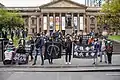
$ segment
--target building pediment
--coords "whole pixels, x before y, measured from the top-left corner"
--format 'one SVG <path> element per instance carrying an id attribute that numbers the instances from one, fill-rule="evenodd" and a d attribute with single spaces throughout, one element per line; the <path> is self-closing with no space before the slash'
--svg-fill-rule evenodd
<path id="1" fill-rule="evenodd" d="M 57 0 L 59 1 L 54 1 L 44 5 L 43 5 L 39 7 L 43 9 L 46 8 L 77 8 L 86 9 L 87 7 L 85 5 L 79 4 L 70 0 Z"/>

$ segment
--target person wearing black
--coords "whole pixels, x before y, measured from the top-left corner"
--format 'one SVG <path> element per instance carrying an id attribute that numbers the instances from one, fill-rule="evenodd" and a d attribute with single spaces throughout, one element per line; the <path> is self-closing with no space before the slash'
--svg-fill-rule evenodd
<path id="1" fill-rule="evenodd" d="M 22 46 L 25 47 L 25 40 L 26 39 L 22 38 L 20 39 L 18 44 L 20 45 L 24 45 Z"/>
<path id="2" fill-rule="evenodd" d="M 13 40 L 14 37 L 14 33 L 15 32 L 11 31 L 11 38 L 13 42 L 14 38 Z"/>
<path id="3" fill-rule="evenodd" d="M 33 55 L 32 54 L 34 50 L 34 41 L 32 37 L 31 36 L 29 42 L 31 46 L 30 48 L 30 52 L 29 54 L 31 57 L 31 62 L 33 59 Z"/>
<path id="4" fill-rule="evenodd" d="M 41 65 L 44 65 L 44 58 L 42 53 L 42 49 L 44 45 L 44 39 L 42 35 L 41 38 L 39 33 L 38 32 L 37 37 L 35 41 L 36 54 L 35 57 L 33 65 L 37 64 L 36 63 L 37 57 L 40 50 L 41 59 L 42 61 Z"/>
<path id="5" fill-rule="evenodd" d="M 111 60 L 112 62 L 112 57 L 113 47 L 113 43 L 110 41 L 106 41 L 106 45 L 105 43 L 106 47 L 106 51 L 108 60 L 108 64 L 112 64 Z"/>
<path id="6" fill-rule="evenodd" d="M 65 41 L 65 45 L 66 49 L 64 50 L 66 50 L 66 54 L 64 55 L 66 55 L 65 60 L 66 58 L 66 64 L 71 64 L 70 60 L 71 61 L 72 46 L 72 42 L 69 35 L 68 34 Z M 68 59 L 69 56 L 69 61 Z"/>

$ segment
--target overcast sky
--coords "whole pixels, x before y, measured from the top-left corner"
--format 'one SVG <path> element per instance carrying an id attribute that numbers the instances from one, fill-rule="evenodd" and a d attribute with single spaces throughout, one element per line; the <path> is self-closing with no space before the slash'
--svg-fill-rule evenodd
<path id="1" fill-rule="evenodd" d="M 49 2 L 53 0 L 0 0 L 0 4 L 1 3 L 6 6 L 9 7 L 18 7 L 27 6 L 25 7 L 30 6 L 40 6 L 41 5 Z M 71 0 L 77 2 L 81 4 L 84 4 L 85 2 L 85 0 Z"/>

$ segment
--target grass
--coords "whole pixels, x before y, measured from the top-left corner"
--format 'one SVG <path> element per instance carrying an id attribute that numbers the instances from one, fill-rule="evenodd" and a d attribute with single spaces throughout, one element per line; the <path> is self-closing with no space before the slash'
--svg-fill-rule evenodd
<path id="1" fill-rule="evenodd" d="M 120 41 L 120 35 L 115 35 L 107 37 L 112 40 L 115 40 Z"/>

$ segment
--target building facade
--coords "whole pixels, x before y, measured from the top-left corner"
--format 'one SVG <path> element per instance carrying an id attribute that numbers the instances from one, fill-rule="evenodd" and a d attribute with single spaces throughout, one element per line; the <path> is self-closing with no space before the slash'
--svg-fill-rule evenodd
<path id="1" fill-rule="evenodd" d="M 68 33 L 76 32 L 78 33 L 82 31 L 82 32 L 89 33 L 93 28 L 96 32 L 98 28 L 97 21 L 97 15 L 100 14 L 101 7 L 91 7 L 81 4 L 75 2 L 70 0 L 54 0 L 49 3 L 36 7 L 6 7 L 7 10 L 19 10 L 21 15 L 22 15 L 25 21 L 25 28 L 27 28 L 29 33 L 30 34 L 34 33 L 45 32 L 45 33 L 53 31 L 58 30 L 62 31 L 63 33 L 70 32 Z"/>

